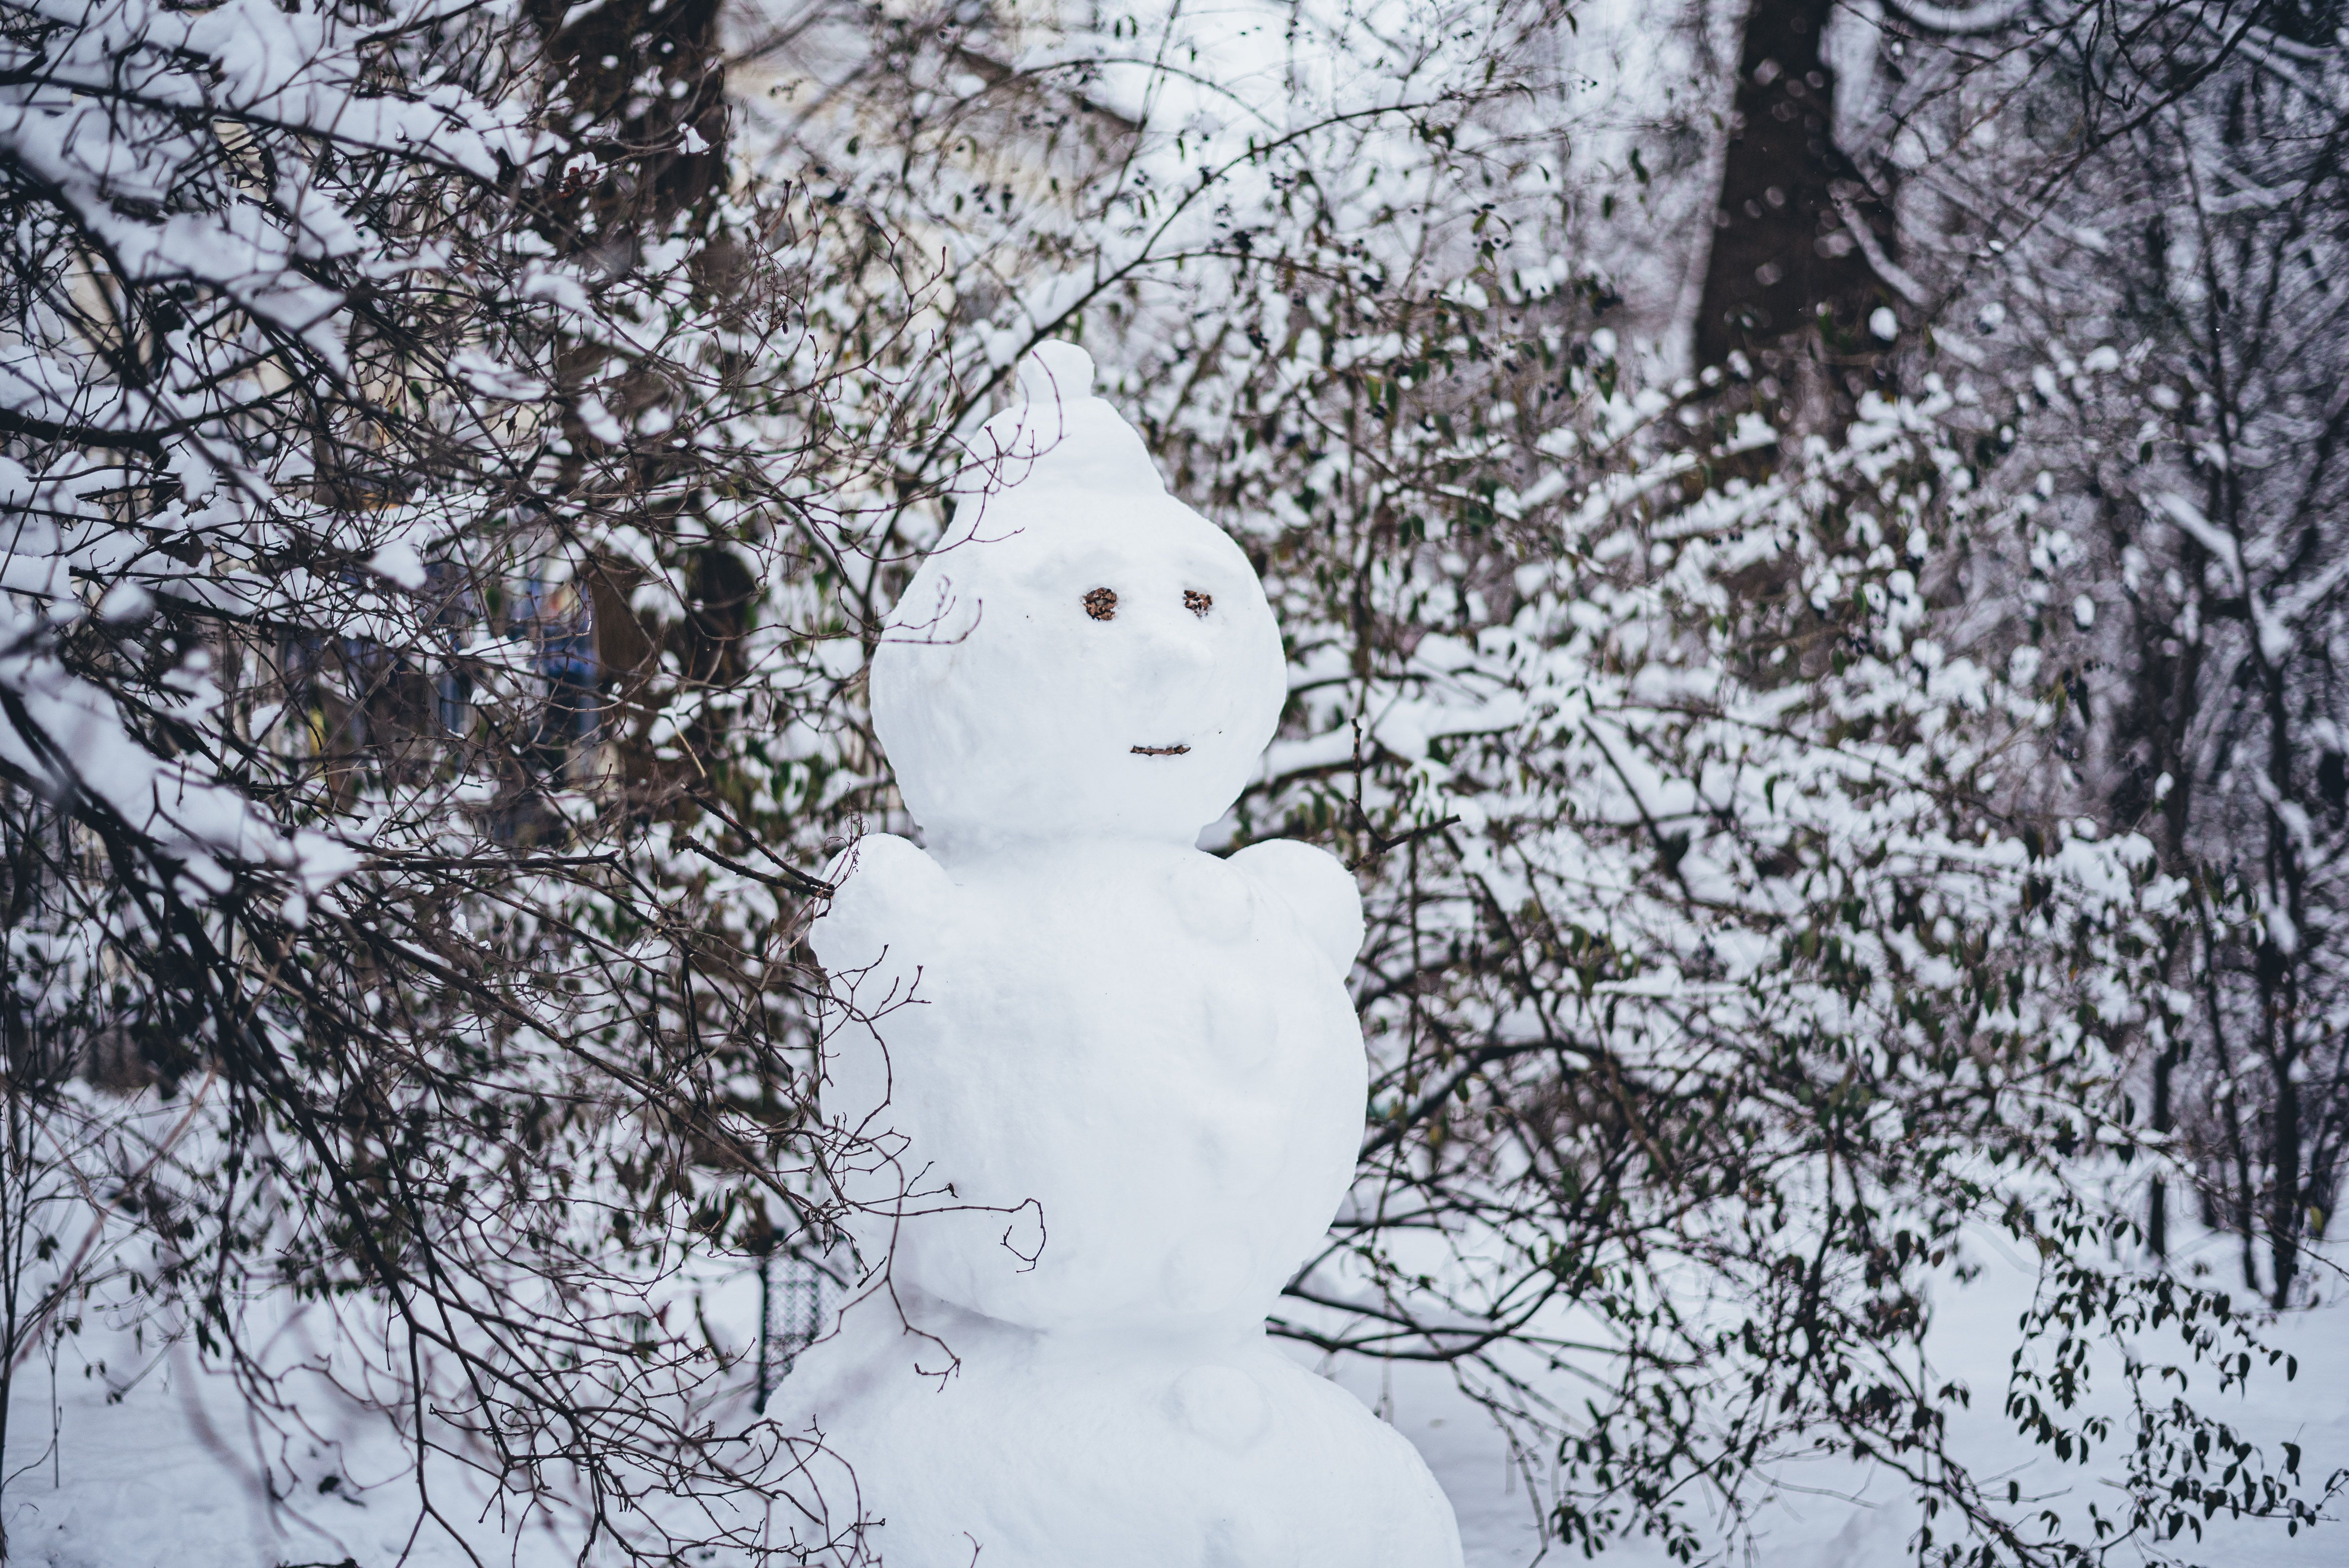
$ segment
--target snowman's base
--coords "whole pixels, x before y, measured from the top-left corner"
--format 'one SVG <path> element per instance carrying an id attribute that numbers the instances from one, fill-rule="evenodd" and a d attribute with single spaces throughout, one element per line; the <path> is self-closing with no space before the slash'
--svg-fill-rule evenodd
<path id="1" fill-rule="evenodd" d="M 839 1563 L 901 1568 L 1457 1568 L 1462 1555 L 1451 1507 L 1414 1449 L 1347 1392 L 1298 1367 L 1254 1331 L 1181 1336 L 1153 1331 L 1042 1334 L 931 1305 L 916 1315 L 946 1346 L 906 1333 L 885 1295 L 853 1307 L 838 1336 L 804 1355 L 792 1380 L 786 1429 L 814 1424 L 827 1447 L 854 1470 L 863 1517 L 878 1522 Z"/>

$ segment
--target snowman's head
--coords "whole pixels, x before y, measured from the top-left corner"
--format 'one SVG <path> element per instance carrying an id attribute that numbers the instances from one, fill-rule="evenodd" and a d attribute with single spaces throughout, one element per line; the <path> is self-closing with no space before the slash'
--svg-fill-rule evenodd
<path id="1" fill-rule="evenodd" d="M 1188 843 L 1235 799 L 1274 730 L 1286 696 L 1286 665 L 1278 631 L 1254 569 L 1230 538 L 1167 492 L 1137 433 L 1091 390 L 1092 361 L 1080 348 L 1043 344 L 1020 367 L 1022 404 L 988 421 L 978 446 L 987 487 L 963 499 L 955 526 L 920 567 L 895 613 L 872 665 L 874 720 L 908 806 L 936 846 L 952 854 L 1017 840 L 1133 836 Z"/>

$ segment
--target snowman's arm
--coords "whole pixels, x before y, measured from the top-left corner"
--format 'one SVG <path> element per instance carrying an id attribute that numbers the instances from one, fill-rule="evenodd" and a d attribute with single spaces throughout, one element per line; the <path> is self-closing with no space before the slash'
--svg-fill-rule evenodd
<path id="1" fill-rule="evenodd" d="M 945 870 L 928 854 L 907 840 L 892 834 L 866 834 L 837 857 L 826 873 L 836 888 L 827 910 L 810 930 L 809 939 L 824 968 L 836 976 L 853 975 L 883 962 L 885 954 L 891 969 L 912 969 L 956 892 Z"/>
<path id="2" fill-rule="evenodd" d="M 1299 841 L 1271 840 L 1248 846 L 1228 858 L 1226 864 L 1263 890 L 1283 900 L 1295 913 L 1315 944 L 1326 953 L 1341 976 L 1349 972 L 1365 937 L 1365 926 L 1360 893 L 1352 874 L 1330 853 Z"/>

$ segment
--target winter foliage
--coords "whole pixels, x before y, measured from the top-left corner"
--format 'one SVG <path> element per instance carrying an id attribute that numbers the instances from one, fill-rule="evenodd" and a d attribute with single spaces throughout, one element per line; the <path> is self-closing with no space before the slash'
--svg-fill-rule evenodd
<path id="1" fill-rule="evenodd" d="M 2349 1145 L 2338 861 L 2349 808 L 2349 720 L 2333 674 L 2344 619 L 2341 214 L 2349 50 L 2337 5 L 2169 0 L 1785 5 L 1764 30 L 1738 6 L 1381 5 L 1218 11 L 607 0 L 597 5 L 15 0 L 0 5 L 0 895 L 6 906 L 0 1343 L 19 1413 L 43 1361 L 76 1368 L 124 1335 L 233 1369 L 280 1494 L 322 1377 L 397 1435 L 429 1532 L 479 1544 L 527 1524 L 589 1560 L 668 1560 L 695 1546 L 818 1562 L 858 1509 L 817 1437 L 763 1410 L 775 1364 L 725 1283 L 789 1262 L 843 1297 L 887 1288 L 891 1258 L 837 1177 L 874 1150 L 823 1116 L 824 976 L 804 940 L 843 845 L 912 826 L 866 707 L 866 670 L 921 555 L 1002 471 L 979 433 L 1037 341 L 1081 341 L 1175 493 L 1239 541 L 1285 634 L 1288 696 L 1267 760 L 1205 849 L 1303 838 L 1356 873 L 1370 934 L 1351 976 L 1372 1075 L 1356 1181 L 1319 1255 L 1288 1284 L 1273 1331 L 1334 1357 L 1438 1361 L 1508 1425 L 1561 1541 L 1720 1561 L 1790 1460 L 1861 1455 L 1914 1486 L 1921 1563 L 2189 1562 L 2218 1514 L 2320 1531 L 2349 1458 L 2238 1430 L 2212 1396 L 2294 1371 L 2268 1344 L 2275 1314 L 2333 1311 L 2327 1238 Z M 2006 1387 L 1961 1388 L 1928 1352 L 1988 1247 L 2037 1261 Z M 2043 1506 L 1947 1440 L 1968 1400 L 2114 1483 Z M 2224 1278 L 2180 1243 L 2189 1231 L 2230 1237 Z"/>

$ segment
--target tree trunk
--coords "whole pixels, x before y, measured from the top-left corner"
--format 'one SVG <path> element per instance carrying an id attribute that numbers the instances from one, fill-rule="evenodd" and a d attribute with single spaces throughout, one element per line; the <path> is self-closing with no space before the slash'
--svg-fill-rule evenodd
<path id="1" fill-rule="evenodd" d="M 1764 401 L 1786 404 L 1800 424 L 1816 429 L 1847 423 L 1858 394 L 1883 377 L 1886 342 L 1869 330 L 1873 310 L 1894 303 L 1850 229 L 1857 221 L 1889 256 L 1892 242 L 1891 213 L 1833 139 L 1836 81 L 1823 60 L 1820 37 L 1834 10 L 1832 0 L 1757 0 L 1745 24 L 1732 125 L 1695 336 L 1696 364 L 1709 367 L 1744 353 Z"/>

